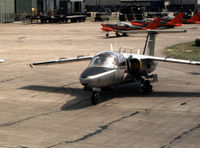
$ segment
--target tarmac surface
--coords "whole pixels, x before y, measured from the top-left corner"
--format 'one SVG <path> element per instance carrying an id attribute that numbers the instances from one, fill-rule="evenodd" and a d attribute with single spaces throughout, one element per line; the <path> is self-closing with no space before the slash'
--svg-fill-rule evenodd
<path id="1" fill-rule="evenodd" d="M 195 66 L 165 63 L 160 63 L 155 72 L 159 77 L 159 82 L 153 84 L 154 92 L 150 94 L 146 95 L 136 91 L 137 88 L 131 84 L 117 87 L 103 97 L 101 101 L 98 105 L 92 106 L 90 102 L 91 92 L 85 91 L 79 81 L 79 76 L 83 70 L 87 67 L 88 62 L 81 62 L 65 64 L 45 66 L 30 68 L 29 63 L 51 60 L 55 60 L 62 57 L 75 57 L 78 55 L 93 55 L 103 50 L 109 50 L 111 42 L 116 50 L 121 47 L 136 49 L 142 49 L 145 42 L 145 34 L 133 34 L 128 37 L 123 37 L 117 38 L 113 36 L 107 39 L 100 29 L 100 23 L 96 22 L 84 22 L 86 23 L 63 24 L 0 24 L 0 59 L 7 60 L 0 64 L 0 148 L 17 148 L 21 147 L 36 148 L 101 148 L 165 148 L 199 148 L 200 142 L 200 66 Z M 164 56 L 163 49 L 168 46 L 182 42 L 195 40 L 200 31 L 200 25 L 184 25 L 181 29 L 188 29 L 187 33 L 165 34 L 158 34 L 156 42 L 156 56 Z"/>

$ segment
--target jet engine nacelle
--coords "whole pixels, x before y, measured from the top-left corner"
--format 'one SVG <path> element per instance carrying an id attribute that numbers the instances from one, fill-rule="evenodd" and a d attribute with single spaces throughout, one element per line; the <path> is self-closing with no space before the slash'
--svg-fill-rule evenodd
<path id="1" fill-rule="evenodd" d="M 147 75 L 149 73 L 153 72 L 155 69 L 157 64 L 154 62 L 150 60 L 142 60 L 138 59 L 134 58 L 136 59 L 128 59 L 127 63 L 127 67 L 130 74 L 133 75 L 142 74 Z"/>
<path id="2" fill-rule="evenodd" d="M 135 75 L 139 74 L 142 67 L 142 61 L 138 59 L 128 59 L 127 62 L 127 66 L 128 70 L 131 75 Z"/>

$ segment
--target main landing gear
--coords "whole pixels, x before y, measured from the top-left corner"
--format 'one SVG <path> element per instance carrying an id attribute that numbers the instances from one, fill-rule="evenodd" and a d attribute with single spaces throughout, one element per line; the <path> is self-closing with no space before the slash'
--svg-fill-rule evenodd
<path id="1" fill-rule="evenodd" d="M 92 92 L 91 100 L 91 104 L 94 105 L 98 104 L 98 97 L 100 96 L 100 92 Z"/>
<path id="2" fill-rule="evenodd" d="M 120 35 L 117 31 L 115 34 L 116 34 L 116 37 L 120 37 Z"/>
<path id="3" fill-rule="evenodd" d="M 153 91 L 152 86 L 153 85 L 151 85 L 149 80 L 144 80 L 142 84 L 142 91 L 145 93 L 149 93 Z"/>
<path id="4" fill-rule="evenodd" d="M 102 91 L 99 90 L 101 89 L 92 89 L 91 102 L 92 105 L 95 105 L 99 103 L 99 99 L 102 94 L 105 94 L 103 92 L 106 90 Z M 141 85 L 141 89 L 143 93 L 150 93 L 154 90 L 151 88 L 153 88 L 150 82 L 150 80 L 148 80 L 140 79 Z"/>
<path id="5" fill-rule="evenodd" d="M 107 33 L 106 35 L 107 39 L 109 37 L 109 33 Z"/>

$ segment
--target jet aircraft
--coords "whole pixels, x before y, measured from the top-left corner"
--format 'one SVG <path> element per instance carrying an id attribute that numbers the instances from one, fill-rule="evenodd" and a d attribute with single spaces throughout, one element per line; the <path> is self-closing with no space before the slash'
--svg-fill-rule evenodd
<path id="1" fill-rule="evenodd" d="M 152 92 L 152 86 L 149 80 L 156 81 L 157 79 L 157 75 L 152 73 L 156 68 L 157 64 L 156 61 L 176 63 L 197 65 L 200 66 L 200 62 L 196 61 L 183 60 L 164 57 L 158 57 L 154 56 L 154 51 L 156 34 L 161 33 L 166 33 L 171 32 L 166 30 L 156 31 L 151 31 L 147 30 L 148 33 L 144 49 L 143 54 L 138 54 L 140 53 L 135 54 L 126 52 L 127 51 L 121 52 L 116 52 L 112 50 L 108 51 L 101 52 L 94 56 L 86 56 L 68 59 L 63 59 L 52 61 L 34 63 L 30 65 L 31 67 L 35 66 L 53 64 L 57 64 L 75 62 L 89 60 L 91 60 L 89 66 L 84 70 L 80 76 L 80 81 L 82 85 L 90 90 L 92 90 L 91 103 L 94 105 L 98 103 L 98 97 L 100 94 L 100 92 L 107 88 L 115 86 L 126 83 L 131 83 L 138 82 L 141 86 L 141 90 L 145 93 Z"/>
<path id="2" fill-rule="evenodd" d="M 131 23 L 123 22 L 119 22 L 112 24 L 107 24 L 109 23 L 103 24 L 102 22 L 101 26 L 102 24 L 102 30 L 108 33 L 106 34 L 107 38 L 109 36 L 109 32 L 115 32 L 116 34 L 116 36 L 120 36 L 119 32 L 120 34 L 121 32 L 123 36 L 126 36 L 129 31 L 138 30 L 143 30 L 152 29 L 150 30 L 156 29 L 158 28 L 159 20 L 159 18 L 155 18 L 154 20 L 145 27 L 141 26 L 136 26 L 129 24 Z"/>
<path id="3" fill-rule="evenodd" d="M 184 12 L 181 12 L 177 14 L 173 19 L 168 22 L 167 20 L 162 19 L 159 24 L 158 27 L 162 27 L 171 28 L 175 27 L 182 26 L 182 19 L 184 14 L 182 13 Z M 146 20 L 148 21 L 131 21 L 132 26 L 133 25 L 144 26 L 149 24 L 150 22 L 151 24 L 151 19 Z"/>
<path id="4" fill-rule="evenodd" d="M 191 16 L 193 17 L 187 20 L 183 20 L 183 23 L 186 24 L 200 24 L 200 11 L 198 11 L 195 15 Z"/>

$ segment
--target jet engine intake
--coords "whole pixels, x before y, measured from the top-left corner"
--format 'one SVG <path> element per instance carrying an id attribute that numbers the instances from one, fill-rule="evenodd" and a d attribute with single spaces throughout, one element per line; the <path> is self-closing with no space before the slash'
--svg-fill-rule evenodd
<path id="1" fill-rule="evenodd" d="M 127 64 L 127 66 L 128 70 L 131 75 L 135 75 L 139 74 L 140 71 L 142 67 L 142 62 L 138 59 L 128 59 Z"/>

